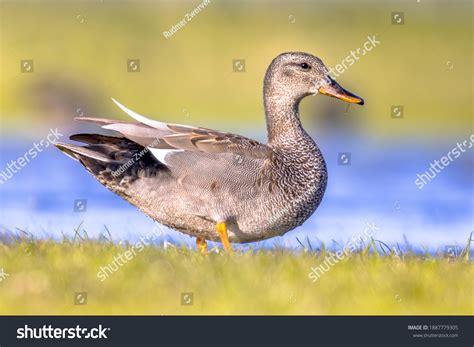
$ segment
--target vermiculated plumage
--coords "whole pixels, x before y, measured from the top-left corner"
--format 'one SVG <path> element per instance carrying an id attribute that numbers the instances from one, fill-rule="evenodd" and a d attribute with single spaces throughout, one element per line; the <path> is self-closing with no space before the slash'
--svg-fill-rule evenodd
<path id="1" fill-rule="evenodd" d="M 116 137 L 93 134 L 74 134 L 71 139 L 88 144 L 84 146 L 57 144 L 59 148 L 75 159 L 79 160 L 100 182 L 160 223 L 201 239 L 220 240 L 216 230 L 216 223 L 226 222 L 230 242 L 249 242 L 281 235 L 303 223 L 318 207 L 325 191 L 327 182 L 327 170 L 322 154 L 313 140 L 304 130 L 299 119 L 298 105 L 305 96 L 318 93 L 322 88 L 336 90 L 333 96 L 363 102 L 344 90 L 336 83 L 327 77 L 327 69 L 319 59 L 306 53 L 286 53 L 275 58 L 266 73 L 264 87 L 264 102 L 268 133 L 268 144 L 263 144 L 245 137 L 209 129 L 157 122 L 139 115 L 115 102 L 138 123 L 92 118 L 78 118 L 120 133 L 123 137 Z M 300 67 L 304 61 L 313 68 L 310 73 Z"/>

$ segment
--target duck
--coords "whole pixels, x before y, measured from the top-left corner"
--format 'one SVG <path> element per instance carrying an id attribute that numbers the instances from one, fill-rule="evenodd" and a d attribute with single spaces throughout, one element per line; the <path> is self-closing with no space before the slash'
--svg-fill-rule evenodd
<path id="1" fill-rule="evenodd" d="M 319 57 L 303 52 L 285 52 L 273 59 L 264 76 L 263 99 L 268 142 L 263 143 L 241 135 L 200 127 L 161 122 L 136 113 L 112 98 L 113 103 L 134 120 L 134 122 L 82 116 L 75 120 L 92 123 L 104 129 L 112 131 L 112 135 L 93 133 L 73 134 L 69 139 L 82 144 L 55 143 L 57 148 L 80 163 L 103 185 L 161 224 L 196 238 L 196 248 L 207 254 L 207 241 L 219 241 L 227 252 L 232 252 L 231 243 L 248 243 L 280 236 L 301 225 L 313 214 L 320 204 L 326 189 L 328 177 L 327 166 L 319 147 L 303 127 L 300 119 L 299 104 L 306 96 L 319 94 L 337 98 L 346 102 L 364 105 L 363 99 L 345 89 L 330 76 L 328 69 Z"/>

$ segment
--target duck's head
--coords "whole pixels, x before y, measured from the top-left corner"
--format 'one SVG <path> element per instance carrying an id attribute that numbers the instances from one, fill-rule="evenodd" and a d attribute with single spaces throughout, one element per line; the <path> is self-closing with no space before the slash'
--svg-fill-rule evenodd
<path id="1" fill-rule="evenodd" d="M 364 105 L 364 100 L 360 97 L 344 89 L 330 76 L 327 68 L 320 59 L 310 54 L 302 52 L 291 52 L 281 54 L 274 59 L 268 69 L 265 76 L 265 93 L 278 97 L 288 97 L 299 101 L 304 97 L 310 95 L 323 94 L 343 100 L 350 103 L 355 103 L 360 105 Z"/>

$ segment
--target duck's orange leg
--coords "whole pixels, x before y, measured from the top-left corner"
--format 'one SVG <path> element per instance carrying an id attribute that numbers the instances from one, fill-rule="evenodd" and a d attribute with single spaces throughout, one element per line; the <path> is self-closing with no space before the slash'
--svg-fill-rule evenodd
<path id="1" fill-rule="evenodd" d="M 203 254 L 207 255 L 208 253 L 207 244 L 205 240 L 198 237 L 196 240 L 196 246 L 197 250 Z"/>
<path id="2" fill-rule="evenodd" d="M 222 243 L 225 250 L 229 252 L 232 252 L 232 248 L 228 239 L 227 228 L 225 223 L 223 222 L 221 222 L 216 224 L 216 230 L 220 237 Z"/>

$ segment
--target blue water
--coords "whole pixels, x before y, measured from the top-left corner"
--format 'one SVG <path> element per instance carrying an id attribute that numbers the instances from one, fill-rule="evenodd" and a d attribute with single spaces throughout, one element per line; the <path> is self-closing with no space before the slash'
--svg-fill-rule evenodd
<path id="1" fill-rule="evenodd" d="M 455 160 L 421 190 L 415 184 L 416 175 L 428 170 L 430 162 L 443 156 L 456 145 L 456 141 L 447 141 L 433 145 L 424 143 L 382 144 L 355 135 L 334 137 L 315 133 L 328 165 L 329 179 L 327 191 L 320 207 L 304 225 L 280 237 L 262 242 L 258 246 L 271 247 L 276 245 L 293 248 L 300 247 L 297 237 L 305 246 L 309 243 L 316 249 L 322 241 L 327 245 L 344 244 L 352 237 L 360 237 L 369 222 L 377 227 L 373 237 L 390 245 L 400 244 L 404 246 L 406 240 L 415 247 L 425 247 L 434 251 L 452 245 L 464 246 L 473 228 L 473 162 L 472 149 Z M 0 232 L 4 234 L 24 230 L 39 238 L 61 238 L 63 234 L 71 236 L 80 222 L 90 237 L 100 237 L 108 228 L 114 241 L 135 241 L 157 227 L 152 220 L 98 183 L 80 164 L 70 159 L 54 147 L 49 146 L 27 165 L 0 186 Z M 35 139 L 21 139 L 9 137 L 1 137 L 0 171 L 5 170 L 8 162 L 21 156 L 31 148 Z M 192 238 L 163 227 L 159 242 L 195 244 Z M 351 152 L 351 165 L 338 165 L 338 157 L 340 152 Z M 74 204 L 76 199 L 85 199 L 87 205 L 84 212 L 74 212 Z"/>

